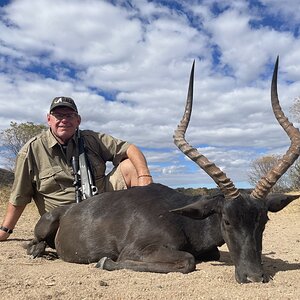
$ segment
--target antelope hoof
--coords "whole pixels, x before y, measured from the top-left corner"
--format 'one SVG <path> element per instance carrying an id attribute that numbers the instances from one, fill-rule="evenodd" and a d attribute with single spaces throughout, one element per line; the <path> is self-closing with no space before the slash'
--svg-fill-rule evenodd
<path id="1" fill-rule="evenodd" d="M 104 270 L 104 266 L 105 262 L 108 258 L 106 257 L 102 257 L 98 262 L 95 267 L 100 269 Z"/>

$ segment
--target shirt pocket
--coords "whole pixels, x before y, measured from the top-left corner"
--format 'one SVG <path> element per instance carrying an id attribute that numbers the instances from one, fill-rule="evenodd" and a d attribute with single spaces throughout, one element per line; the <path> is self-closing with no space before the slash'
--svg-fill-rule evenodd
<path id="1" fill-rule="evenodd" d="M 40 172 L 39 176 L 38 187 L 38 191 L 43 194 L 48 194 L 58 192 L 64 190 L 65 187 L 64 187 L 60 178 L 66 177 L 62 174 L 66 173 L 62 170 L 62 168 L 58 166 L 53 166 L 55 167 L 47 168 Z"/>
<path id="2" fill-rule="evenodd" d="M 100 156 L 96 156 L 96 155 L 92 153 L 88 153 L 87 157 L 88 157 L 89 162 L 93 176 L 96 181 L 105 177 L 105 171 L 106 167 L 105 163 Z"/>

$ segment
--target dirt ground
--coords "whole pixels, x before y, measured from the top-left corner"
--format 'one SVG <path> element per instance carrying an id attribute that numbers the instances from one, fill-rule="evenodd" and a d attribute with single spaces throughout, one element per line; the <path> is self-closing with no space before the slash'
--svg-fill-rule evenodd
<path id="1" fill-rule="evenodd" d="M 88 265 L 70 264 L 58 259 L 51 260 L 43 258 L 30 259 L 22 245 L 32 239 L 34 226 L 39 217 L 34 206 L 29 204 L 9 240 L 0 244 L 0 299 L 56 299 L 159 299 L 241 299 L 300 299 L 300 200 L 299 198 L 281 212 L 269 215 L 270 220 L 267 225 L 264 235 L 263 250 L 264 269 L 274 278 L 267 284 L 238 284 L 234 278 L 234 269 L 226 246 L 221 247 L 221 258 L 219 262 L 198 263 L 196 271 L 185 275 L 177 273 L 163 274 L 133 272 L 128 270 L 114 271 L 112 272 L 96 269 L 93 264 Z M 0 204 L 0 218 L 2 219 L 5 212 L 5 204 Z"/>

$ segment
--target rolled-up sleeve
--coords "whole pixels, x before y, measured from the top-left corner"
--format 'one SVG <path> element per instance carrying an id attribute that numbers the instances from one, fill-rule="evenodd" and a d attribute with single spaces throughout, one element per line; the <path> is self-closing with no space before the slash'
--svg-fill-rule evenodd
<path id="1" fill-rule="evenodd" d="M 31 202 L 34 194 L 33 181 L 33 176 L 32 163 L 30 160 L 30 147 L 27 143 L 20 151 L 17 157 L 15 171 L 15 177 L 10 197 L 9 202 L 17 206 L 25 205 Z"/>
<path id="2" fill-rule="evenodd" d="M 128 142 L 118 139 L 106 134 L 99 134 L 99 137 L 101 141 L 100 146 L 101 144 L 101 151 L 105 157 L 106 161 L 112 161 L 114 165 L 115 166 L 119 165 L 119 163 L 127 157 L 126 151 L 130 145 Z"/>
<path id="3" fill-rule="evenodd" d="M 123 160 L 127 157 L 127 153 L 126 155 L 127 150 L 130 145 L 131 144 L 127 142 L 104 133 L 98 133 L 88 130 L 84 130 L 82 133 L 84 137 L 85 144 L 89 150 L 93 152 L 96 156 L 100 156 L 104 163 L 110 161 L 116 166 Z"/>

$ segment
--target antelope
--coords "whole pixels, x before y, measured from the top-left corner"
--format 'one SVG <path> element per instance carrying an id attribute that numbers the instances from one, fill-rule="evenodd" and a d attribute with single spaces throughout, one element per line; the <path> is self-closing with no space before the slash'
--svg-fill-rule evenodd
<path id="1" fill-rule="evenodd" d="M 194 63 L 191 71 L 185 112 L 174 134 L 174 141 L 178 148 L 208 174 L 218 186 L 221 191 L 211 196 L 187 196 L 157 182 L 143 187 L 136 187 L 125 190 L 103 193 L 76 204 L 56 208 L 42 216 L 35 227 L 35 238 L 27 245 L 27 253 L 33 257 L 44 256 L 46 245 L 54 248 L 61 259 L 67 262 L 88 264 L 97 262 L 96 267 L 110 271 L 122 269 L 129 269 L 137 271 L 165 273 L 172 272 L 188 273 L 194 271 L 199 261 L 218 260 L 220 256 L 218 248 L 226 242 L 235 268 L 235 278 L 238 283 L 259 282 L 267 282 L 269 279 L 262 266 L 262 237 L 268 218 L 268 211 L 278 212 L 300 195 L 270 194 L 271 189 L 277 181 L 288 169 L 299 156 L 300 138 L 299 130 L 286 118 L 280 106 L 277 91 L 278 57 L 273 74 L 271 89 L 271 104 L 276 118 L 291 140 L 291 145 L 279 163 L 264 177 L 260 179 L 251 194 L 239 191 L 225 173 L 185 140 L 185 135 L 191 115 L 193 97 Z"/>

